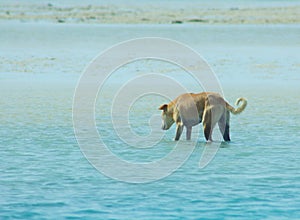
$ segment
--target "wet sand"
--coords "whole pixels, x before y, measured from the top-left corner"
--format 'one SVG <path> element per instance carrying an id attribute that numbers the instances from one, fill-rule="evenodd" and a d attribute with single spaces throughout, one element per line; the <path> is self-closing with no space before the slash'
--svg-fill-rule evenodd
<path id="1" fill-rule="evenodd" d="M 100 5 L 61 5 L 49 3 L 41 3 L 37 4 L 29 3 L 0 3 L 0 21 L 5 21 L 9 20 L 27 22 L 37 21 L 40 22 L 42 21 L 58 23 L 84 23 L 107 24 L 163 24 L 196 23 L 219 24 L 295 24 L 300 23 L 300 18 L 299 13 L 300 9 L 300 5 L 280 5 L 269 7 L 261 5 L 238 7 L 202 7 L 199 3 L 192 7 L 192 5 L 182 5 L 174 7 L 165 7 L 160 5 L 150 4 L 118 5 L 114 4 Z"/>

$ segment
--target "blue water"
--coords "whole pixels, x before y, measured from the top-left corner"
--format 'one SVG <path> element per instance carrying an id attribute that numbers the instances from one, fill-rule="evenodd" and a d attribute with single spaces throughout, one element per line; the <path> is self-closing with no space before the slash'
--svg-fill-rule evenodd
<path id="1" fill-rule="evenodd" d="M 93 25 L 62 25 L 19 24 L 9 25 L 1 24 L 1 29 L 6 31 L 0 35 L 0 52 L 1 63 L 0 80 L 0 138 L 1 155 L 0 160 L 0 219 L 7 219 L 196 219 L 298 219 L 300 215 L 300 174 L 299 163 L 300 99 L 299 50 L 299 26 L 227 26 L 217 25 L 213 27 L 207 26 L 151 26 Z M 248 99 L 249 105 L 241 115 L 232 116 L 231 127 L 232 142 L 222 145 L 212 162 L 202 170 L 198 167 L 200 156 L 205 147 L 205 143 L 201 127 L 199 137 L 195 140 L 197 134 L 193 132 L 193 141 L 197 142 L 195 149 L 184 165 L 167 177 L 150 183 L 142 184 L 133 184 L 114 180 L 98 172 L 85 158 L 78 147 L 72 125 L 72 101 L 76 84 L 84 67 L 98 52 L 121 40 L 150 35 L 169 37 L 188 44 L 202 54 L 212 66 L 220 80 L 226 98 L 232 105 L 237 97 L 243 96 Z M 102 115 L 96 114 L 96 126 L 113 152 L 119 156 L 129 160 L 138 161 L 154 160 L 169 153 L 173 148 L 174 128 L 166 132 L 161 142 L 152 149 L 132 149 L 117 138 L 113 132 L 109 132 L 109 113 Z M 162 99 L 146 97 L 131 110 L 138 116 L 136 118 L 129 115 L 134 131 L 143 135 L 149 133 L 148 114 L 154 114 Z M 145 69 L 156 72 L 160 70 L 166 74 L 171 74 L 180 70 L 170 69 L 168 65 L 147 62 Z M 110 104 L 110 94 L 115 91 L 109 86 L 99 103 Z M 138 63 L 120 70 L 123 74 L 140 68 L 144 63 Z M 191 91 L 198 89 L 188 80 L 187 85 L 191 83 Z M 158 126 L 155 131 L 163 134 Z M 190 143 L 182 140 L 183 146 Z M 147 111 L 142 110 L 140 106 L 145 106 Z M 230 33 L 236 33 L 233 40 Z M 177 35 L 183 28 L 185 32 Z M 185 77 L 178 75 L 180 81 Z M 102 109 L 96 108 L 97 114 Z"/>

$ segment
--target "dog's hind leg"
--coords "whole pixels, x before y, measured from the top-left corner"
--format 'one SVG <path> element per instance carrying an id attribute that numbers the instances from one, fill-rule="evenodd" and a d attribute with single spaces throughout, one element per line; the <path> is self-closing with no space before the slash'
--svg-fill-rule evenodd
<path id="1" fill-rule="evenodd" d="M 230 112 L 228 111 L 226 111 L 226 123 L 224 135 L 224 140 L 227 141 L 231 141 L 230 136 Z"/>
<path id="2" fill-rule="evenodd" d="M 176 127 L 176 130 L 175 141 L 178 141 L 179 140 L 183 130 L 183 126 L 182 123 L 178 123 Z"/>
<path id="3" fill-rule="evenodd" d="M 230 134 L 229 125 L 230 119 L 230 115 L 229 111 L 225 111 L 225 112 L 220 119 L 218 123 L 219 127 L 220 130 L 223 136 L 223 139 L 226 141 L 230 141 Z"/>
<path id="4" fill-rule="evenodd" d="M 212 129 L 213 131 L 212 120 L 211 109 L 207 109 L 204 111 L 203 118 L 203 124 L 204 134 L 207 141 L 212 141 Z"/>
<path id="5" fill-rule="evenodd" d="M 203 117 L 203 124 L 205 137 L 207 141 L 213 141 L 212 138 L 213 129 L 222 116 L 223 112 L 223 107 L 219 105 L 215 106 L 212 106 L 205 110 Z"/>
<path id="6" fill-rule="evenodd" d="M 188 140 L 192 139 L 191 138 L 192 127 L 189 126 L 185 128 L 187 129 L 186 133 L 186 139 Z"/>

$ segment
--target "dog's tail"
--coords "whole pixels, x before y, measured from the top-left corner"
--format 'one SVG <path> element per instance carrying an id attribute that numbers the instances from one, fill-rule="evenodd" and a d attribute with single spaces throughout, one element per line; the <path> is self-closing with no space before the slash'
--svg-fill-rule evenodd
<path id="1" fill-rule="evenodd" d="M 241 102 L 243 103 L 237 108 L 236 109 L 226 102 L 226 107 L 232 114 L 236 114 L 235 115 L 240 113 L 246 108 L 247 104 L 247 100 L 244 98 L 238 98 L 236 101 L 235 105 L 238 106 L 240 103 Z"/>

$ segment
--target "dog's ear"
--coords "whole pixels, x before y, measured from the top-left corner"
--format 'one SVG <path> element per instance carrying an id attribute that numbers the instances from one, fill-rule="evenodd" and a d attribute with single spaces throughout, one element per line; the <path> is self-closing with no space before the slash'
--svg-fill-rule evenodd
<path id="1" fill-rule="evenodd" d="M 164 104 L 160 106 L 159 109 L 160 110 L 167 111 L 168 105 L 166 104 Z"/>

